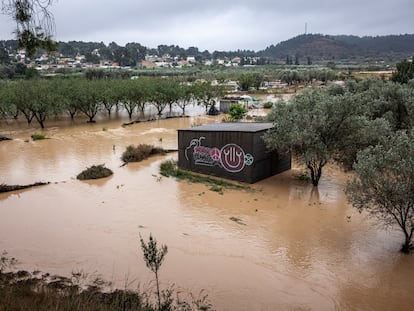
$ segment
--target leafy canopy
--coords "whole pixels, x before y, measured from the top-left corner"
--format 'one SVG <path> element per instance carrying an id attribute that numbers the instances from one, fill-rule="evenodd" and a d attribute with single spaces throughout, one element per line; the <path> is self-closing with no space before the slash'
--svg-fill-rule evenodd
<path id="1" fill-rule="evenodd" d="M 398 225 L 404 234 L 405 238 L 401 251 L 408 252 L 412 247 L 411 242 L 414 230 L 414 129 L 408 132 L 400 131 L 393 135 L 388 137 L 380 144 L 376 146 L 372 146 L 358 153 L 357 160 L 354 166 L 356 176 L 352 182 L 348 183 L 346 191 L 349 200 L 360 212 L 365 211 L 379 220 L 386 226 Z"/>

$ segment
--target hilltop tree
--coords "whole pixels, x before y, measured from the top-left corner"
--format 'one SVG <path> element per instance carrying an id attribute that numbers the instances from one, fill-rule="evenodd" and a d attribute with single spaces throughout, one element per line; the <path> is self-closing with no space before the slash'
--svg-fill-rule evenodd
<path id="1" fill-rule="evenodd" d="M 403 233 L 405 238 L 402 246 L 401 251 L 407 253 L 414 247 L 411 242 L 414 231 L 414 130 L 408 132 L 400 131 L 390 137 L 385 139 L 383 143 L 374 147 L 370 147 L 358 153 L 356 164 L 354 166 L 356 176 L 354 180 L 348 184 L 346 192 L 349 200 L 360 212 L 365 211 L 382 222 L 385 226 L 399 226 Z"/>

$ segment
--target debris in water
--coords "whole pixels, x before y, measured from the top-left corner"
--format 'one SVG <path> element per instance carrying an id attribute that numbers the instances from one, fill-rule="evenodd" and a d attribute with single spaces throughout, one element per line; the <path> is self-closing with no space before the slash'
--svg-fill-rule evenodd
<path id="1" fill-rule="evenodd" d="M 25 189 L 33 187 L 41 186 L 50 184 L 50 182 L 36 182 L 36 183 L 25 185 L 12 185 L 0 184 L 0 193 L 4 192 L 8 192 L 12 191 Z"/>
<path id="2" fill-rule="evenodd" d="M 229 219 L 241 225 L 246 225 L 242 220 L 236 217 L 232 217 L 234 216 L 230 217 Z"/>

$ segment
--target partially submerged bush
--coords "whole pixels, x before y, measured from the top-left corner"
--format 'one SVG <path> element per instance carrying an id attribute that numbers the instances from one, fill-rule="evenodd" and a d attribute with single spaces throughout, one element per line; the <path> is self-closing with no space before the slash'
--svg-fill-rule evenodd
<path id="1" fill-rule="evenodd" d="M 31 135 L 32 140 L 39 140 L 46 139 L 46 134 L 41 132 L 36 132 L 38 133 L 33 133 L 35 134 Z"/>
<path id="2" fill-rule="evenodd" d="M 94 165 L 86 169 L 79 174 L 77 175 L 77 179 L 82 180 L 96 179 L 103 178 L 107 177 L 113 174 L 112 170 L 106 168 L 103 163 L 102 165 Z"/>
<path id="3" fill-rule="evenodd" d="M 273 104 L 272 102 L 266 102 L 263 104 L 263 108 L 267 109 L 272 108 Z"/>
<path id="4" fill-rule="evenodd" d="M 246 107 L 242 104 L 234 104 L 230 106 L 229 110 L 229 114 L 232 119 L 236 121 L 238 121 L 242 119 L 246 116 L 248 111 Z"/>
<path id="5" fill-rule="evenodd" d="M 0 141 L 7 140 L 13 140 L 11 138 L 3 136 L 0 135 Z"/>
<path id="6" fill-rule="evenodd" d="M 147 158 L 152 155 L 159 154 L 164 154 L 165 152 L 166 151 L 161 148 L 155 147 L 151 145 L 145 144 L 141 144 L 137 146 L 129 145 L 122 155 L 121 159 L 126 163 L 131 162 L 138 162 L 143 160 Z"/>

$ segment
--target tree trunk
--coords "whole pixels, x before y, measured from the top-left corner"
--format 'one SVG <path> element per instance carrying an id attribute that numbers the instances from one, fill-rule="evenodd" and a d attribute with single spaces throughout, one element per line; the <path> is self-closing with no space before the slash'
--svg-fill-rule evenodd
<path id="1" fill-rule="evenodd" d="M 156 280 L 157 293 L 158 303 L 158 310 L 161 310 L 161 300 L 159 286 L 158 274 L 156 270 L 155 272 Z"/>
<path id="2" fill-rule="evenodd" d="M 132 110 L 128 110 L 127 108 L 128 115 L 130 120 L 131 119 L 132 119 L 133 110 L 132 112 Z"/>
<path id="3" fill-rule="evenodd" d="M 402 244 L 401 252 L 408 254 L 413 248 L 413 245 L 411 245 L 411 240 L 413 232 L 413 230 L 411 230 L 411 233 L 408 233 L 407 230 L 403 229 L 403 230 L 405 237 L 405 241 L 403 245 Z"/>
<path id="4" fill-rule="evenodd" d="M 309 162 L 308 161 L 307 166 L 310 171 L 311 175 L 311 180 L 314 187 L 317 187 L 321 176 L 322 174 L 322 167 L 325 165 L 321 162 L 319 162 L 319 164 Z"/>

